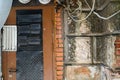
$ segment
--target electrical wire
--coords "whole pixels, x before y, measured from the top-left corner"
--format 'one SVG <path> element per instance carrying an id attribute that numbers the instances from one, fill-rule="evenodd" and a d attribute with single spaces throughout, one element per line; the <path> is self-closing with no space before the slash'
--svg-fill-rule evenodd
<path id="1" fill-rule="evenodd" d="M 70 5 L 68 5 L 67 10 L 71 17 L 76 17 L 80 15 L 81 15 L 82 11 L 82 3 L 78 0 L 77 5 L 78 5 L 78 9 L 77 7 L 76 9 L 72 11 L 70 7 Z M 72 15 L 75 14 L 76 11 L 76 14 L 78 10 L 80 13 L 81 14 L 74 16 L 76 15 Z"/>
<path id="2" fill-rule="evenodd" d="M 118 11 L 108 17 L 104 17 L 100 15 L 96 12 L 94 11 L 93 13 L 98 16 L 98 17 L 102 19 L 107 20 L 115 16 L 120 13 L 120 10 L 118 10 Z"/>
<path id="3" fill-rule="evenodd" d="M 75 22 L 81 22 L 85 20 L 91 15 L 94 10 L 95 6 L 95 0 L 93 0 L 93 2 L 91 10 L 85 18 L 81 19 L 75 19 L 74 16 L 73 17 L 69 11 L 68 11 L 70 8 L 71 7 L 67 7 L 67 11 L 68 14 L 71 19 Z"/>
<path id="4" fill-rule="evenodd" d="M 94 1 L 94 5 L 93 3 L 92 8 L 89 14 L 84 18 L 79 20 L 74 18 L 74 16 L 70 16 L 72 15 L 68 12 L 69 17 L 74 21 L 76 22 L 80 22 L 87 19 L 92 13 L 94 9 L 95 5 L 95 0 Z"/>
<path id="5" fill-rule="evenodd" d="M 77 8 L 73 11 L 71 12 L 71 16 L 74 17 L 80 16 L 82 12 L 82 3 L 78 0 L 78 4 L 77 2 L 78 7 L 79 8 Z M 72 15 L 73 14 L 78 11 L 79 11 L 80 11 L 80 14 L 76 16 Z M 70 4 L 68 8 L 69 10 L 70 11 L 71 11 L 70 6 Z"/>
<path id="6" fill-rule="evenodd" d="M 119 10 L 111 15 L 107 17 L 104 17 L 99 14 L 98 13 L 94 11 L 95 7 L 95 0 L 93 0 L 92 9 L 90 6 L 88 2 L 86 1 L 88 0 L 84 0 L 87 5 L 91 10 L 90 11 L 86 17 L 82 19 L 75 19 L 79 17 L 77 16 L 80 16 L 82 13 L 82 3 L 78 0 L 78 4 L 77 2 L 78 8 L 76 8 L 73 12 L 71 9 L 69 4 L 68 7 L 66 7 L 67 12 L 69 17 L 75 22 L 81 22 L 85 20 L 93 13 L 98 17 L 101 19 L 106 20 L 107 20 L 115 16 L 120 13 L 120 10 Z M 74 15 L 73 14 L 78 11 L 79 11 L 80 11 L 80 14 L 76 16 Z"/>
<path id="7" fill-rule="evenodd" d="M 107 20 L 115 16 L 120 13 L 120 10 L 118 10 L 118 11 L 107 17 L 104 17 L 97 13 L 98 12 L 93 11 L 93 13 L 101 19 L 106 20 Z M 91 8 L 88 2 L 86 1 L 88 0 L 84 0 L 88 7 L 91 9 Z"/>

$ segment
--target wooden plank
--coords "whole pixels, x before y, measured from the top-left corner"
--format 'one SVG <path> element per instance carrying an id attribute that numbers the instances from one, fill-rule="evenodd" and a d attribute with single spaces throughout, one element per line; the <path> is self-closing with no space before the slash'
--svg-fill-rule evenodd
<path id="1" fill-rule="evenodd" d="M 16 72 L 9 72 L 10 69 L 16 69 L 16 52 L 11 52 L 5 51 L 7 52 L 2 52 L 2 65 L 3 63 L 2 68 L 3 72 L 2 70 L 3 73 L 3 76 L 4 80 L 16 80 Z"/>

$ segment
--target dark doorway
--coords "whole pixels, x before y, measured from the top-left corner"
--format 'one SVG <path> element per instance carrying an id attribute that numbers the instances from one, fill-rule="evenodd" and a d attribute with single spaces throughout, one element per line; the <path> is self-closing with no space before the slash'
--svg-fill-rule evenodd
<path id="1" fill-rule="evenodd" d="M 42 29 L 42 10 L 17 10 L 17 19 L 16 17 L 17 25 L 17 44 L 16 63 L 17 72 L 16 73 L 17 80 L 43 80 L 43 46 Z"/>

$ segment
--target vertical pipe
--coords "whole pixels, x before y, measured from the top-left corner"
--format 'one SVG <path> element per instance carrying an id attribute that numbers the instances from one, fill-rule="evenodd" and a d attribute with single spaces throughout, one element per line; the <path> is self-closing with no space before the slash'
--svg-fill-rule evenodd
<path id="1" fill-rule="evenodd" d="M 95 60 L 96 61 L 97 50 L 95 49 L 97 49 L 96 46 L 96 37 L 92 37 L 93 39 L 93 47 L 92 58 L 92 62 L 93 64 Z"/>
<path id="2" fill-rule="evenodd" d="M 67 21 L 68 17 L 65 11 L 64 12 L 64 24 L 65 22 L 64 27 L 65 25 L 64 30 L 64 46 L 65 46 L 64 50 L 65 56 L 64 54 L 65 59 L 64 57 L 65 62 L 68 62 L 68 38 L 66 36 L 68 33 L 68 23 L 67 25 L 68 21 L 67 23 L 68 19 Z"/>
<path id="3" fill-rule="evenodd" d="M 64 52 L 62 53 L 66 53 L 64 55 L 64 62 L 68 62 L 68 38 L 66 36 L 68 33 L 68 23 L 67 25 L 68 21 L 67 23 L 68 19 L 67 21 L 68 18 L 67 14 L 64 9 L 64 31 L 63 29 L 64 33 L 64 47 L 65 45 Z M 67 80 L 65 79 L 66 73 L 66 71 L 64 71 L 63 75 L 64 73 L 63 79 Z M 66 67 L 64 65 L 64 70 L 66 70 Z"/>

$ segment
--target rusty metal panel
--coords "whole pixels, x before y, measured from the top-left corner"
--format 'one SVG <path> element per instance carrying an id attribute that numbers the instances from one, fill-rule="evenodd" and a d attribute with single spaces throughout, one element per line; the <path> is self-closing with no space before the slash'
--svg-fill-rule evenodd
<path id="1" fill-rule="evenodd" d="M 43 76 L 44 78 L 44 80 L 48 80 L 49 77 L 49 80 L 53 80 L 54 73 L 52 72 L 54 72 L 53 67 L 55 65 L 55 61 L 53 61 L 53 56 L 55 56 L 52 51 L 53 51 L 53 41 L 52 43 L 53 39 L 52 40 L 53 36 L 52 38 L 53 34 L 53 28 L 54 24 L 53 26 L 54 17 L 51 16 L 54 16 L 54 5 L 49 5 L 45 6 L 37 5 L 39 6 L 35 6 L 31 7 L 33 6 L 19 7 L 12 7 L 11 11 L 6 22 L 6 25 L 12 25 L 10 24 L 16 25 L 16 10 L 27 9 L 27 10 L 30 9 L 28 10 L 32 9 L 30 10 L 42 9 L 43 13 L 43 24 L 42 22 L 43 28 L 43 45 L 44 43 L 43 48 L 44 56 L 43 54 L 44 60 L 43 58 L 44 64 L 44 72 L 45 76 Z M 7 64 L 5 60 L 4 62 L 6 65 L 7 67 Z M 49 11 L 49 15 L 48 13 Z M 5 67 L 4 69 L 6 69 Z M 7 80 L 6 78 L 5 80 Z M 4 56 L 5 58 L 5 55 Z"/>
<path id="2" fill-rule="evenodd" d="M 2 52 L 2 74 L 3 72 L 2 76 L 3 74 L 3 80 L 16 80 L 16 52 L 10 51 L 5 51 L 7 52 Z"/>

